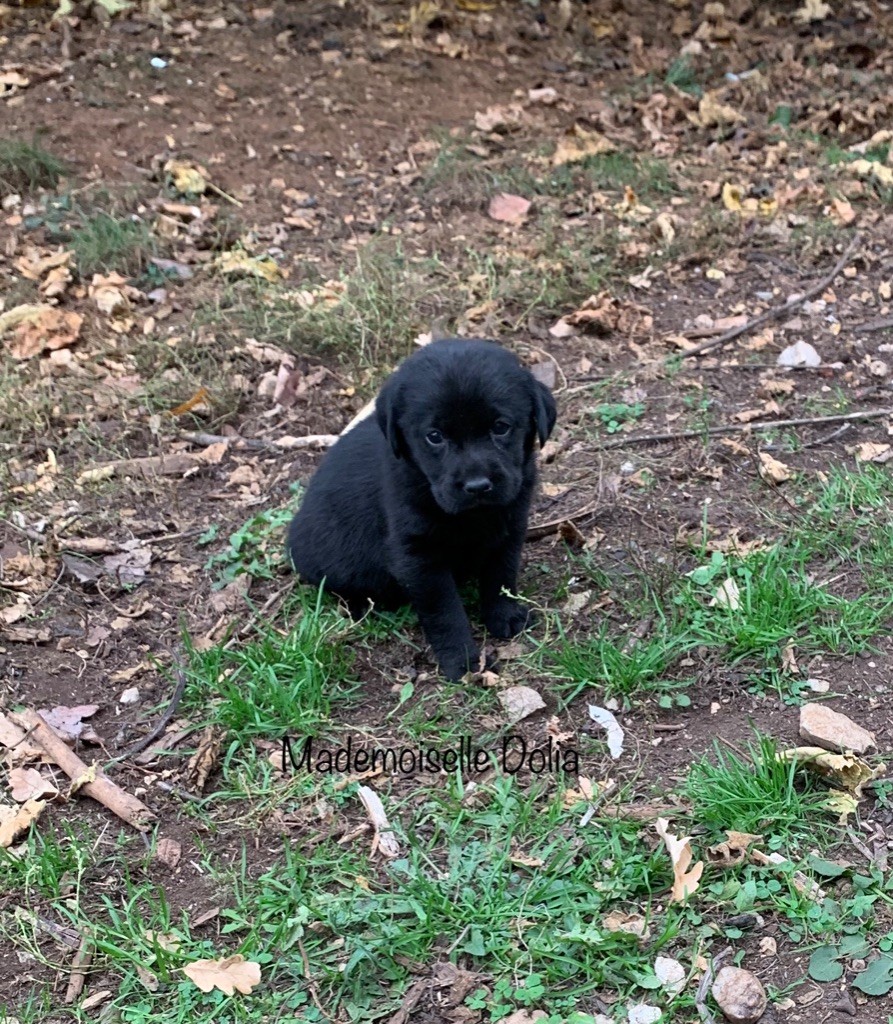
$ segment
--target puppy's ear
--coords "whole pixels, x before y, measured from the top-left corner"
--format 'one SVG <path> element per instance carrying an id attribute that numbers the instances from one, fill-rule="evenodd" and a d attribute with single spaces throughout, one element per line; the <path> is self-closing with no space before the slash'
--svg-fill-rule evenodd
<path id="1" fill-rule="evenodd" d="M 545 443 L 554 428 L 557 417 L 557 410 L 555 401 L 550 390 L 542 382 L 534 380 L 533 409 L 533 423 L 541 446 Z"/>
<path id="2" fill-rule="evenodd" d="M 408 450 L 403 432 L 400 426 L 403 408 L 402 390 L 392 377 L 385 384 L 377 397 L 375 414 L 379 426 L 389 443 L 396 458 L 402 458 L 408 456 Z"/>

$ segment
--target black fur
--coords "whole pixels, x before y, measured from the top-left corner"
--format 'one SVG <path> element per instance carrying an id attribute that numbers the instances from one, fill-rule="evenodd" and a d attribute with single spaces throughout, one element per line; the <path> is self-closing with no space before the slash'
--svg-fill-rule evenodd
<path id="1" fill-rule="evenodd" d="M 317 470 L 289 530 L 288 545 L 292 564 L 305 582 L 325 587 L 345 599 L 354 613 L 365 611 L 370 599 L 383 608 L 411 602 L 444 676 L 455 681 L 479 664 L 480 654 L 456 585 L 471 579 L 479 583 L 482 619 L 491 635 L 506 639 L 525 629 L 528 609 L 501 591 L 516 591 L 521 552 L 536 475 L 535 441 L 545 442 L 557 419 L 554 398 L 508 351 L 489 341 L 447 340 L 432 343 L 412 355 L 386 381 L 376 401 L 376 414 L 362 421 L 336 443 Z"/>

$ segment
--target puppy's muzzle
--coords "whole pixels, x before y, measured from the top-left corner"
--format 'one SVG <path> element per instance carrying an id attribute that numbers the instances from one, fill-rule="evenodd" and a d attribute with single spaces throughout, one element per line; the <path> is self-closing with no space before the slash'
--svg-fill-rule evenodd
<path id="1" fill-rule="evenodd" d="M 485 495 L 493 490 L 493 484 L 489 477 L 485 476 L 475 476 L 467 479 L 461 484 L 462 489 L 464 493 L 470 496 L 477 497 Z"/>

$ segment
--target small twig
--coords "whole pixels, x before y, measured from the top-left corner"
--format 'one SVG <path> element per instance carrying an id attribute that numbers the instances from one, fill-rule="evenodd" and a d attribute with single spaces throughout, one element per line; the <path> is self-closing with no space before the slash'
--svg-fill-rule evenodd
<path id="1" fill-rule="evenodd" d="M 536 540 L 556 532 L 564 523 L 577 521 L 586 517 L 599 509 L 601 502 L 594 502 L 576 511 L 543 523 L 534 525 L 528 528 L 526 536 L 527 541 Z"/>
<path id="2" fill-rule="evenodd" d="M 237 435 L 228 436 L 196 431 L 181 431 L 177 431 L 177 437 L 202 447 L 206 447 L 212 444 L 224 442 L 229 444 L 236 448 L 244 448 L 258 450 L 270 450 L 276 446 L 269 442 L 252 438 L 247 438 Z"/>
<path id="3" fill-rule="evenodd" d="M 105 767 L 106 772 L 114 765 L 131 758 L 140 753 L 159 737 L 161 736 L 172 719 L 178 707 L 186 685 L 186 675 L 178 658 L 175 655 L 173 661 L 177 677 L 177 681 L 170 701 L 165 711 L 152 730 L 124 752 L 107 763 Z"/>
<path id="4" fill-rule="evenodd" d="M 829 273 L 824 276 L 818 283 L 801 295 L 781 305 L 772 307 L 756 317 L 739 326 L 732 328 L 720 335 L 692 348 L 665 358 L 663 362 L 668 363 L 678 358 L 687 359 L 724 345 L 740 336 L 751 332 L 766 323 L 784 317 L 830 285 L 833 280 L 851 258 L 861 241 L 861 234 L 856 234 L 843 254 Z"/>
<path id="5" fill-rule="evenodd" d="M 602 445 L 602 450 L 635 444 L 666 442 L 673 442 L 686 439 L 728 433 L 745 433 L 816 424 L 875 419 L 893 415 L 893 409 L 888 408 L 845 414 L 838 414 L 820 417 L 811 417 L 771 421 L 763 421 L 657 434 L 634 436 L 607 442 Z"/>
<path id="6" fill-rule="evenodd" d="M 190 792 L 182 787 L 174 785 L 163 780 L 155 782 L 156 787 L 162 791 L 178 797 L 182 800 L 199 804 L 203 804 L 208 797 L 199 796 Z"/>
<path id="7" fill-rule="evenodd" d="M 73 959 L 69 982 L 63 999 L 66 1004 L 74 1003 L 82 993 L 86 980 L 86 973 L 92 960 L 93 948 L 92 940 L 88 936 L 84 935 L 76 952 Z"/>
<path id="8" fill-rule="evenodd" d="M 826 436 L 803 444 L 802 447 L 807 448 L 818 447 L 829 443 L 850 430 L 850 424 L 844 424 Z"/>
<path id="9" fill-rule="evenodd" d="M 715 1018 L 705 1004 L 716 972 L 722 961 L 732 954 L 732 949 L 728 947 L 707 963 L 707 967 L 702 976 L 695 998 L 695 1004 L 698 1012 L 705 1024 L 715 1024 Z"/>
<path id="10" fill-rule="evenodd" d="M 891 328 L 893 328 L 893 317 L 886 317 L 858 325 L 854 328 L 854 332 L 859 333 L 866 333 Z"/>
<path id="11" fill-rule="evenodd" d="M 314 1003 L 324 1019 L 331 1022 L 335 1019 L 326 1011 L 322 1005 L 317 992 L 316 986 L 311 973 L 309 959 L 305 948 L 302 939 L 298 937 L 297 944 L 302 962 L 307 988 Z"/>
<path id="12" fill-rule="evenodd" d="M 207 187 L 220 196 L 239 208 L 243 207 L 243 203 L 227 193 L 217 186 L 210 182 L 207 182 Z"/>

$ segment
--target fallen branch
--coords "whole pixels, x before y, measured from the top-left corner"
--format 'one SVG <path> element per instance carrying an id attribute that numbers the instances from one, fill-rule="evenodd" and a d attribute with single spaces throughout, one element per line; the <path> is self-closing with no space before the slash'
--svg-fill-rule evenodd
<path id="1" fill-rule="evenodd" d="M 69 982 L 63 999 L 66 1004 L 73 1004 L 82 993 L 86 980 L 86 974 L 92 960 L 93 946 L 90 938 L 84 934 L 73 958 Z"/>
<path id="2" fill-rule="evenodd" d="M 603 450 L 635 444 L 667 442 L 727 433 L 745 433 L 808 425 L 837 423 L 848 421 L 877 419 L 886 416 L 893 416 L 893 409 L 888 408 L 845 414 L 771 421 L 764 421 L 681 431 L 629 437 L 608 442 L 602 445 Z"/>
<path id="3" fill-rule="evenodd" d="M 105 775 L 98 766 L 89 766 L 69 748 L 61 738 L 52 730 L 38 713 L 28 710 L 19 713 L 9 712 L 9 718 L 29 733 L 29 740 L 43 749 L 51 762 L 55 764 L 76 784 L 86 777 L 93 779 L 78 786 L 85 794 L 100 803 L 126 822 L 141 831 L 146 831 L 155 817 L 152 811 L 138 799 L 125 791 Z"/>
<path id="4" fill-rule="evenodd" d="M 687 359 L 721 346 L 771 321 L 782 318 L 816 295 L 825 290 L 850 259 L 861 242 L 861 234 L 855 234 L 843 254 L 831 270 L 815 285 L 804 293 L 785 303 L 767 310 L 763 313 L 741 325 L 730 329 L 720 335 L 692 348 L 665 358 L 662 363 L 667 364 L 679 358 Z"/>

